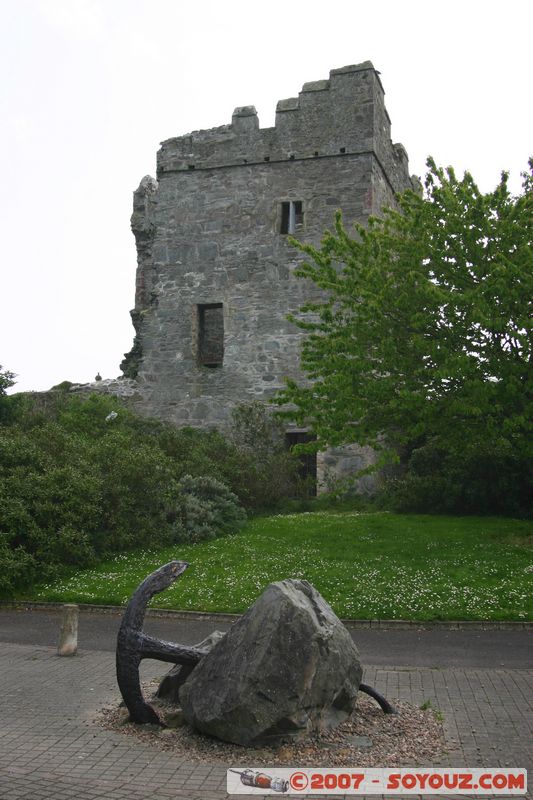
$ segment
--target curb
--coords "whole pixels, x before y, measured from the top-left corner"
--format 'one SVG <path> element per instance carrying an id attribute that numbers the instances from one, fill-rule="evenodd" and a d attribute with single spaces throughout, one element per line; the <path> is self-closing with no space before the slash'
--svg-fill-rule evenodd
<path id="1" fill-rule="evenodd" d="M 425 621 L 369 619 L 341 619 L 348 628 L 359 629 L 376 629 L 389 630 L 393 629 L 444 630 L 533 630 L 533 621 L 505 621 L 477 620 Z M 243 615 L 234 613 L 209 612 L 147 608 L 146 617 L 162 618 L 170 617 L 200 621 L 211 620 L 233 623 Z M 5 602 L 0 602 L 0 610 L 7 609 L 33 611 L 59 610 L 63 607 L 63 603 L 20 601 Z M 95 605 L 78 603 L 81 612 L 88 613 L 119 615 L 123 613 L 125 606 Z"/>

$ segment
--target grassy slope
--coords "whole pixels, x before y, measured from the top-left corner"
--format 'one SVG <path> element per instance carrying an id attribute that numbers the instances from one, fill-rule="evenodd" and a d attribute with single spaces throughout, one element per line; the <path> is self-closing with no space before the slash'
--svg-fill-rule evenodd
<path id="1" fill-rule="evenodd" d="M 464 619 L 533 619 L 533 562 L 531 523 L 499 518 L 453 517 L 319 512 L 253 519 L 241 534 L 191 546 L 178 546 L 156 552 L 131 553 L 119 556 L 93 570 L 81 572 L 59 582 L 34 591 L 30 599 L 113 604 L 125 603 L 139 582 L 153 569 L 174 558 L 187 560 L 192 565 L 182 578 L 170 589 L 154 599 L 153 605 L 169 608 L 239 612 L 249 607 L 269 582 L 290 577 L 304 578 L 312 582 L 342 618 Z"/>

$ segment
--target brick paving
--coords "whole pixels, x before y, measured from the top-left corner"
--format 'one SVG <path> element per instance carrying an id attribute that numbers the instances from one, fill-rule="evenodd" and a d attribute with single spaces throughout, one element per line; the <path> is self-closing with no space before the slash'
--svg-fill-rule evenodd
<path id="1" fill-rule="evenodd" d="M 103 706 L 118 699 L 112 652 L 83 651 L 73 658 L 59 658 L 51 647 L 0 643 L 0 682 L 2 701 L 0 729 L 0 800 L 167 800 L 172 797 L 193 800 L 220 800 L 227 797 L 225 766 L 192 762 L 129 737 L 100 728 L 94 721 L 95 714 Z M 365 679 L 392 700 L 403 700 L 418 705 L 428 701 L 443 713 L 448 752 L 432 766 L 483 767 L 532 767 L 532 726 L 533 670 L 461 668 L 432 669 L 381 667 L 366 668 Z M 155 662 L 144 662 L 143 678 L 161 676 L 166 666 Z M 258 795 L 232 796 L 257 799 Z"/>

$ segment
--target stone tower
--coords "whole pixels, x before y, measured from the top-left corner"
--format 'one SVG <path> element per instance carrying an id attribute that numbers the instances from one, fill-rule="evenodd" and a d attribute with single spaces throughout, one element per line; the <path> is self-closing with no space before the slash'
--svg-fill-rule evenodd
<path id="1" fill-rule="evenodd" d="M 290 232 L 301 240 L 318 244 L 325 229 L 331 227 L 336 209 L 342 210 L 345 223 L 362 222 L 394 202 L 394 194 L 412 186 L 405 147 L 392 143 L 380 77 L 370 62 L 332 70 L 328 79 L 305 84 L 298 97 L 282 100 L 277 105 L 275 127 L 261 129 L 253 105 L 234 110 L 231 124 L 163 141 L 157 160 L 157 180 L 146 176 L 135 193 L 132 223 L 138 254 L 135 308 L 131 314 L 136 331 L 134 346 L 121 365 L 125 376 L 136 380 L 135 409 L 180 425 L 225 427 L 234 405 L 256 399 L 267 401 L 283 384 L 284 377 L 299 377 L 299 347 L 303 333 L 286 318 L 317 290 L 292 275 L 302 256 L 287 240 Z M 338 454 L 329 455 L 332 466 L 339 461 Z"/>

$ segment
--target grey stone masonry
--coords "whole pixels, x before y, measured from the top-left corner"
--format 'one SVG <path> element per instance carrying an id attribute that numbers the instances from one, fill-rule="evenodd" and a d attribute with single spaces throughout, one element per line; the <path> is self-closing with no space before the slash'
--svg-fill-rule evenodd
<path id="1" fill-rule="evenodd" d="M 414 186 L 408 172 L 407 153 L 401 144 L 392 144 L 381 79 L 370 61 L 330 71 L 329 79 L 305 83 L 298 97 L 278 102 L 275 127 L 261 129 L 254 106 L 243 106 L 234 110 L 231 124 L 163 141 L 157 160 L 157 180 L 146 175 L 135 193 L 132 223 L 138 254 L 135 310 L 131 313 L 136 331 L 135 345 L 121 366 L 126 376 L 135 380 L 137 389 L 131 401 L 136 410 L 181 425 L 225 427 L 235 405 L 256 399 L 267 402 L 289 377 L 301 378 L 298 357 L 303 333 L 286 318 L 317 293 L 313 286 L 293 274 L 302 256 L 288 241 L 288 232 L 305 242 L 318 244 L 325 229 L 331 227 L 336 209 L 341 209 L 346 224 L 366 221 L 369 215 L 379 213 L 383 205 L 393 205 L 395 193 Z"/>

